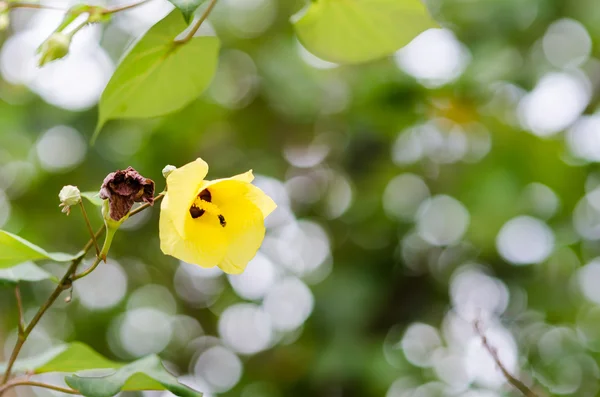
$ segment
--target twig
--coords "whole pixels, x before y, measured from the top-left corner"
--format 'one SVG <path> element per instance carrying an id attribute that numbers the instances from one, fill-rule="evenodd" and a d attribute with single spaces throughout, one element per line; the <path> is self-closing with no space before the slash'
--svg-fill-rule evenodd
<path id="1" fill-rule="evenodd" d="M 174 43 L 179 44 L 184 44 L 193 38 L 196 32 L 198 31 L 202 24 L 208 17 L 212 10 L 216 4 L 217 0 L 211 0 L 208 6 L 204 12 L 195 24 L 184 38 L 175 41 Z"/>
<path id="2" fill-rule="evenodd" d="M 134 210 L 130 211 L 129 216 L 132 216 L 144 210 L 152 205 L 153 204 L 145 203 L 144 204 L 140 206 Z M 159 201 L 164 197 L 166 193 L 164 192 L 163 191 L 154 198 L 154 202 Z"/>
<path id="3" fill-rule="evenodd" d="M 31 321 L 22 334 L 18 337 L 8 362 L 4 375 L 0 384 L 6 384 L 9 378 L 14 364 L 19 354 L 22 347 L 30 333 L 40 320 L 43 315 L 55 301 L 62 292 L 64 290 L 69 288 L 71 284 L 70 277 L 74 272 L 79 264 L 94 243 L 91 238 L 84 247 L 82 254 L 73 260 L 67 271 L 55 289 L 45 303 L 40 307 Z M 104 225 L 98 232 L 96 236 L 100 235 L 104 229 Z"/>
<path id="4" fill-rule="evenodd" d="M 540 397 L 521 381 L 511 374 L 506 368 L 501 361 L 498 354 L 496 349 L 490 344 L 483 330 L 482 330 L 480 321 L 476 319 L 474 326 L 476 332 L 481 339 L 482 344 L 504 376 L 511 385 L 522 393 L 525 397 Z"/>
<path id="5" fill-rule="evenodd" d="M 86 225 L 91 236 L 92 241 L 96 251 L 97 256 L 99 256 L 100 252 L 100 250 L 96 239 L 93 230 L 83 203 L 83 201 L 80 201 L 79 203 Z"/>
<path id="6" fill-rule="evenodd" d="M 65 9 L 60 7 L 56 7 L 42 4 L 30 3 L 26 3 L 10 2 L 6 5 L 9 9 L 18 8 L 40 9 L 54 10 L 59 11 L 64 11 L 62 12 L 68 11 Z"/>
<path id="7" fill-rule="evenodd" d="M 22 333 L 18 337 L 8 362 L 5 373 L 0 382 L 1 385 L 6 385 L 10 377 L 13 367 L 22 347 L 29 335 L 45 313 L 57 299 L 64 290 L 71 288 L 72 284 L 72 277 L 81 262 L 93 245 L 93 241 L 91 238 L 83 248 L 81 255 L 74 259 L 66 272 L 55 289 L 46 301 L 38 310 L 29 324 Z M 130 212 L 130 216 L 134 215 L 149 207 L 149 204 L 145 204 Z M 101 234 L 105 229 L 104 224 L 95 235 L 96 241 Z M 164 192 L 155 197 L 155 200 L 160 200 L 164 196 Z M 0 396 L 4 390 L 2 386 L 0 386 Z"/>
<path id="8" fill-rule="evenodd" d="M 18 312 L 18 330 L 19 334 L 23 334 L 25 329 L 25 324 L 23 307 L 21 295 L 20 290 L 20 286 L 17 284 L 15 287 L 15 294 Z"/>
<path id="9" fill-rule="evenodd" d="M 80 393 L 76 390 L 68 388 L 64 388 L 59 386 L 52 385 L 39 382 L 25 380 L 8 382 L 4 385 L 0 387 L 0 395 L 7 390 L 14 387 L 19 386 L 28 386 L 44 388 L 53 390 L 69 394 L 74 394 L 79 395 Z"/>
<path id="10" fill-rule="evenodd" d="M 112 8 L 105 9 L 102 13 L 106 15 L 115 13 L 123 11 L 134 8 L 147 3 L 152 0 L 143 0 L 136 3 L 129 4 L 121 6 L 117 6 Z"/>
<path id="11" fill-rule="evenodd" d="M 102 260 L 102 259 L 99 254 L 98 255 L 93 263 L 90 267 L 78 274 L 74 274 L 71 278 L 72 281 L 82 278 L 86 276 L 96 269 L 96 268 Z"/>

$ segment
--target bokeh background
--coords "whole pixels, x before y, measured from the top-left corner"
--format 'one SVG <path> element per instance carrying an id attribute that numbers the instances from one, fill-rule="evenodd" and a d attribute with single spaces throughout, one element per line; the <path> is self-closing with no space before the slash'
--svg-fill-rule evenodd
<path id="1" fill-rule="evenodd" d="M 600 5 L 597 0 L 431 0 L 428 7 L 443 28 L 428 30 L 389 58 L 358 66 L 340 66 L 315 58 L 296 41 L 288 18 L 304 6 L 301 0 L 220 0 L 204 32 L 217 32 L 223 43 L 218 72 L 209 90 L 186 109 L 161 119 L 109 123 L 93 147 L 88 144 L 96 122 L 98 98 L 126 45 L 173 8 L 166 0 L 154 0 L 142 7 L 118 14 L 110 25 L 85 27 L 76 37 L 69 57 L 37 70 L 34 50 L 62 19 L 59 11 L 15 10 L 0 51 L 0 226 L 50 250 L 77 252 L 88 238 L 80 212 L 61 214 L 57 195 L 62 185 L 75 184 L 83 191 L 98 189 L 106 173 L 132 166 L 164 187 L 161 170 L 166 164 L 181 165 L 201 156 L 210 164 L 209 178 L 223 177 L 253 169 L 258 183 L 280 206 L 267 220 L 268 232 L 263 246 L 244 274 L 233 277 L 180 262 L 159 252 L 157 207 L 127 221 L 118 234 L 109 259 L 89 277 L 75 283 L 72 303 L 58 302 L 37 329 L 23 351 L 24 357 L 64 341 L 82 340 L 110 358 L 128 360 L 158 352 L 174 373 L 209 396 L 272 397 L 295 396 L 488 397 L 517 395 L 496 368 L 472 327 L 478 318 L 507 369 L 550 395 L 596 396 L 600 391 L 600 173 L 596 163 L 600 161 Z M 0 356 L 8 356 L 16 337 L 16 311 L 11 289 L 0 289 Z M 50 281 L 23 287 L 27 317 L 31 317 L 52 287 Z M 20 388 L 17 396 L 48 396 L 52 392 Z M 43 267 L 59 275 L 65 268 L 53 262 Z M 88 205 L 94 225 L 102 224 L 98 212 Z M 57 0 L 49 4 L 67 7 L 70 2 Z M 61 382 L 60 376 L 46 375 L 45 380 Z"/>

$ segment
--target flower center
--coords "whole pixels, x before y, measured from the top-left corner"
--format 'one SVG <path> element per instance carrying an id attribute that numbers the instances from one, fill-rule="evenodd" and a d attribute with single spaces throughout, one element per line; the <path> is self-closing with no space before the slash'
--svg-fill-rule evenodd
<path id="1" fill-rule="evenodd" d="M 217 205 L 212 203 L 212 195 L 208 189 L 205 189 L 200 192 L 195 200 L 189 210 L 190 214 L 193 219 L 197 219 L 207 213 L 214 216 L 218 218 L 219 222 L 222 227 L 226 227 L 226 221 L 220 210 Z"/>

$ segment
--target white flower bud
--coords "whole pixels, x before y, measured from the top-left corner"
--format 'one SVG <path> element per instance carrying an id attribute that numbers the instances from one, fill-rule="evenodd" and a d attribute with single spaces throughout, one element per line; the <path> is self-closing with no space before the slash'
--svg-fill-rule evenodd
<path id="1" fill-rule="evenodd" d="M 174 166 L 172 165 L 168 165 L 164 167 L 162 171 L 162 175 L 166 178 L 175 170 L 178 169 Z"/>
<path id="2" fill-rule="evenodd" d="M 69 214 L 71 206 L 79 204 L 81 201 L 81 194 L 79 190 L 76 186 L 68 185 L 63 187 L 59 193 L 59 199 L 62 203 L 58 206 L 63 208 L 61 212 Z"/>

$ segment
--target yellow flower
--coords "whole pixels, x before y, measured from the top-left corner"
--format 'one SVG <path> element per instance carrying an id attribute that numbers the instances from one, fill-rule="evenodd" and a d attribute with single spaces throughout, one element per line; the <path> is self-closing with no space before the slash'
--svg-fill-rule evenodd
<path id="1" fill-rule="evenodd" d="M 254 178 L 251 171 L 228 178 L 211 181 L 204 180 L 208 170 L 208 164 L 200 158 L 171 172 L 167 178 L 167 192 L 161 203 L 159 231 L 161 251 L 186 262 L 208 268 L 218 266 L 226 273 L 237 274 L 242 273 L 248 262 L 254 257 L 264 238 L 265 231 L 264 220 L 277 206 L 272 199 L 251 183 Z"/>

